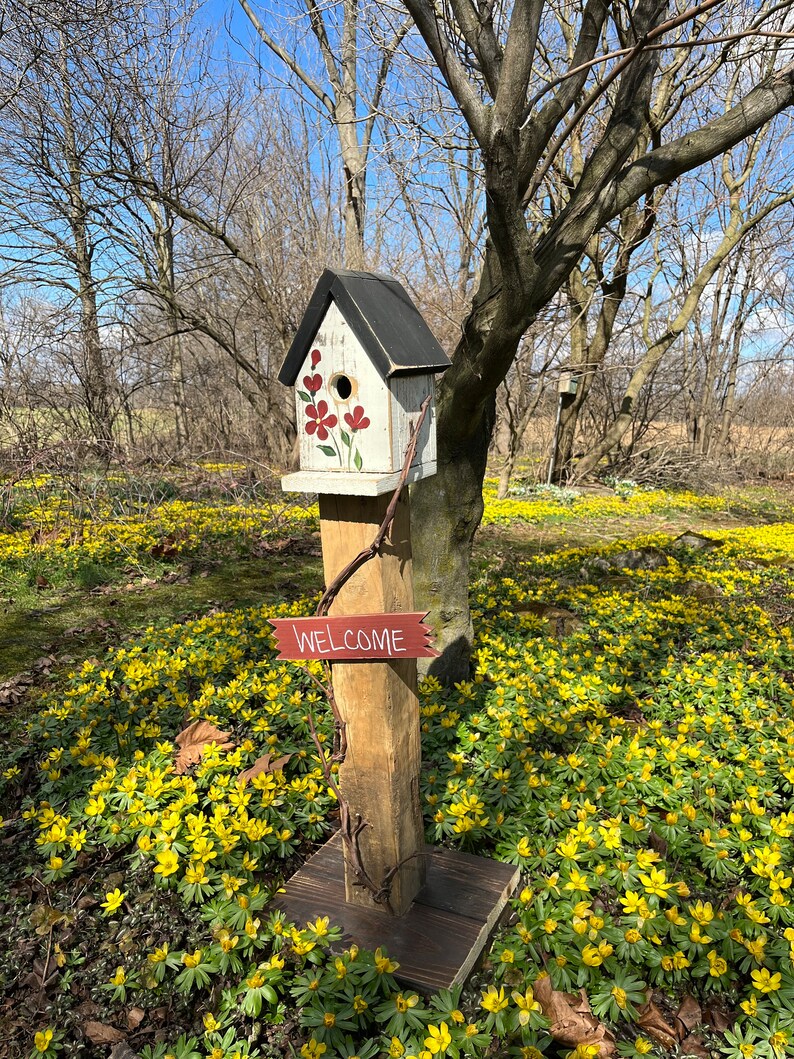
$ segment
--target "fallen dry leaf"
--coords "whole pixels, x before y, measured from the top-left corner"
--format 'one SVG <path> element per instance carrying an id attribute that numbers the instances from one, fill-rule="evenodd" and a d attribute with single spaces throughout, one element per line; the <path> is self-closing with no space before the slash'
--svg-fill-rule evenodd
<path id="1" fill-rule="evenodd" d="M 145 1010 L 137 1006 L 134 1006 L 127 1012 L 126 1019 L 128 1029 L 132 1031 L 139 1027 L 145 1016 Z"/>
<path id="2" fill-rule="evenodd" d="M 696 1026 L 700 1025 L 703 1019 L 701 1007 L 692 995 L 687 995 L 682 1002 L 676 1014 L 676 1019 L 681 1025 L 677 1027 L 678 1033 L 680 1038 L 686 1038 Z"/>
<path id="3" fill-rule="evenodd" d="M 217 744 L 220 749 L 225 750 L 233 748 L 234 744 L 230 734 L 222 732 L 206 721 L 198 720 L 190 725 L 176 736 L 176 742 L 180 748 L 175 759 L 175 770 L 178 775 L 184 774 L 191 765 L 198 763 L 201 759 L 204 748 L 211 743 Z"/>
<path id="4" fill-rule="evenodd" d="M 272 760 L 269 752 L 258 758 L 250 768 L 239 774 L 238 780 L 250 780 L 263 773 L 271 773 L 283 768 L 289 761 L 292 755 L 288 754 Z"/>
<path id="5" fill-rule="evenodd" d="M 84 1027 L 84 1033 L 92 1043 L 96 1045 L 115 1044 L 125 1039 L 125 1034 L 113 1026 L 94 1021 L 88 1021 Z"/>
<path id="6" fill-rule="evenodd" d="M 681 1055 L 698 1057 L 698 1059 L 710 1059 L 710 1052 L 705 1046 L 701 1037 L 695 1034 L 689 1034 L 682 1042 L 680 1048 Z"/>
<path id="7" fill-rule="evenodd" d="M 109 1059 L 140 1059 L 138 1053 L 132 1050 L 125 1040 L 114 1045 L 109 1054 Z"/>
<path id="8" fill-rule="evenodd" d="M 703 1010 L 703 1021 L 717 1032 L 722 1033 L 733 1025 L 735 1018 L 725 1012 L 720 1008 L 715 1006 L 711 1006 Z"/>
<path id="9" fill-rule="evenodd" d="M 553 988 L 550 978 L 544 976 L 535 982 L 533 988 L 535 999 L 539 1002 L 544 1013 L 551 1023 L 548 1031 L 553 1039 L 566 1046 L 575 1048 L 579 1045 L 598 1045 L 598 1058 L 603 1059 L 613 1054 L 615 1047 L 614 1037 L 591 1013 L 584 992 L 577 995 L 566 994 Z"/>
<path id="10" fill-rule="evenodd" d="M 667 1049 L 673 1048 L 678 1042 L 678 1037 L 675 1030 L 665 1021 L 659 1009 L 653 1002 L 649 1001 L 639 1012 L 638 1025 L 650 1036 L 660 1043 Z"/>

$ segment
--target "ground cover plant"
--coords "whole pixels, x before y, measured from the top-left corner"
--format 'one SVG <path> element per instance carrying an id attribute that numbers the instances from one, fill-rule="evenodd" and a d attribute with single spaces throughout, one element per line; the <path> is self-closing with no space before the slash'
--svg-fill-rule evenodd
<path id="1" fill-rule="evenodd" d="M 328 739 L 327 717 L 311 674 L 300 665 L 275 662 L 268 617 L 310 612 L 311 597 L 155 625 L 81 662 L 41 689 L 24 736 L 3 747 L 0 911 L 5 951 L 0 964 L 0 1040 L 7 1055 L 101 1055 L 124 1039 L 145 1059 L 250 1056 L 535 1056 L 664 1053 L 684 1038 L 689 1053 L 772 1058 L 792 1053 L 794 914 L 791 907 L 794 818 L 794 634 L 794 523 L 722 529 L 709 540 L 667 532 L 551 551 L 514 560 L 483 558 L 472 590 L 478 639 L 473 678 L 449 691 L 426 679 L 421 690 L 427 838 L 515 863 L 525 873 L 507 921 L 468 988 L 425 998 L 402 987 L 389 952 L 341 948 L 333 922 L 289 923 L 270 904 L 280 882 L 335 828 L 335 808 L 309 735 L 310 722 Z M 726 510 L 726 499 L 639 494 L 617 499 L 627 521 L 636 502 L 666 512 Z M 571 507 L 545 498 L 502 502 L 550 505 L 551 520 Z"/>

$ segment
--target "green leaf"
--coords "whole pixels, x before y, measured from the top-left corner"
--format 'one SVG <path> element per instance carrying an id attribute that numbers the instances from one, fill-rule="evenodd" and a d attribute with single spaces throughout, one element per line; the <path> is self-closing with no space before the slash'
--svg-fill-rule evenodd
<path id="1" fill-rule="evenodd" d="M 356 469 L 360 471 L 363 465 L 363 460 L 359 451 L 357 450 L 354 456 L 354 462 Z"/>
<path id="2" fill-rule="evenodd" d="M 344 430 L 340 430 L 341 437 L 344 444 L 349 447 L 351 444 L 351 438 L 349 434 Z"/>
<path id="3" fill-rule="evenodd" d="M 336 451 L 333 447 L 326 445 L 319 445 L 316 447 L 326 455 L 332 457 L 336 455 Z"/>
<path id="4" fill-rule="evenodd" d="M 310 395 L 303 391 L 299 390 L 297 392 L 302 401 L 306 403 L 310 403 L 311 401 Z"/>

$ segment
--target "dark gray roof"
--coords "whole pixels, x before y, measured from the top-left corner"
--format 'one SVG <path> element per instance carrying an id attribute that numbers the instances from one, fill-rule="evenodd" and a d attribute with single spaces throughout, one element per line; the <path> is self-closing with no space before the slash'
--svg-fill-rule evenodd
<path id="1" fill-rule="evenodd" d="M 294 383 L 332 299 L 384 379 L 396 374 L 444 371 L 451 363 L 401 284 L 396 280 L 383 274 L 342 270 L 326 269 L 319 280 L 278 376 L 279 381 L 288 386 Z"/>

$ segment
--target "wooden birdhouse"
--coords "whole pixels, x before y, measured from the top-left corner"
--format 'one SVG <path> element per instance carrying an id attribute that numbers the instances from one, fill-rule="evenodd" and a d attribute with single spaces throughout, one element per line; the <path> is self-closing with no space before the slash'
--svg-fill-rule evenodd
<path id="1" fill-rule="evenodd" d="M 425 397 L 434 395 L 434 375 L 451 364 L 403 287 L 394 278 L 374 273 L 326 269 L 320 279 L 280 371 L 278 380 L 295 388 L 297 426 L 300 442 L 300 470 L 281 479 L 284 490 L 352 495 L 375 496 L 395 489 L 414 425 Z M 432 404 L 420 433 L 408 483 L 430 476 L 436 472 L 435 408 Z"/>

